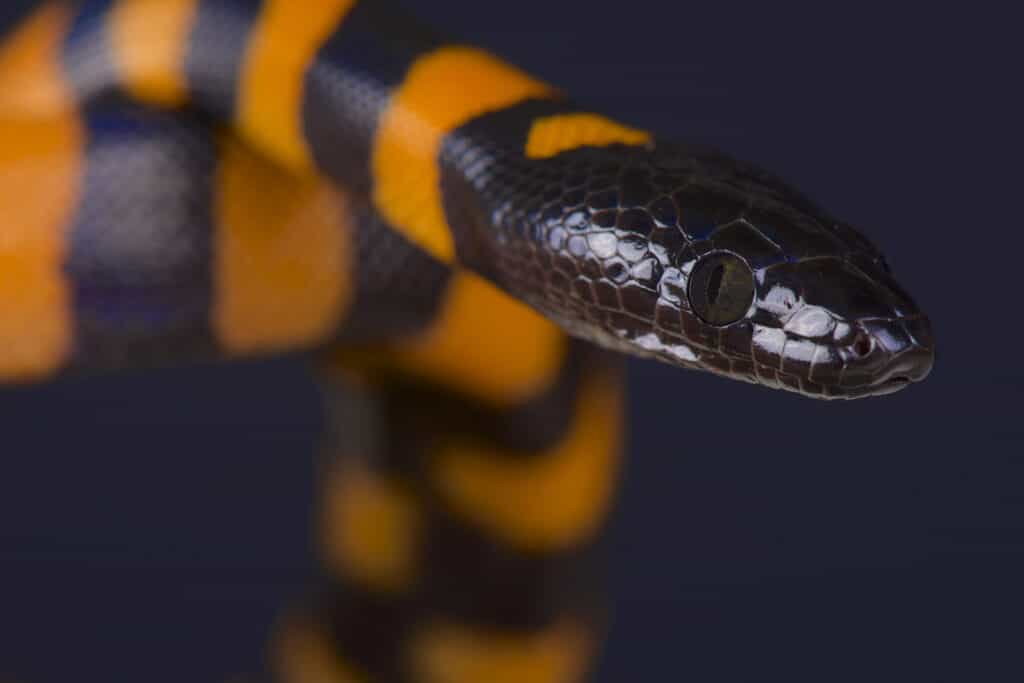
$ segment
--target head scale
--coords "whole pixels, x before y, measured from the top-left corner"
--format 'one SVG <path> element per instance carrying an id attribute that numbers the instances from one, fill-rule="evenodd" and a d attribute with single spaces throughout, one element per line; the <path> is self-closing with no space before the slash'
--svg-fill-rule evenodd
<path id="1" fill-rule="evenodd" d="M 888 393 L 926 377 L 933 363 L 934 345 L 928 320 L 893 278 L 880 252 L 864 236 L 828 216 L 792 188 L 758 169 L 707 150 L 688 146 L 659 144 L 652 148 L 618 146 L 576 149 L 545 160 L 504 160 L 469 181 L 483 200 L 495 266 L 494 278 L 576 334 L 606 346 L 743 380 L 823 398 L 851 398 Z"/>

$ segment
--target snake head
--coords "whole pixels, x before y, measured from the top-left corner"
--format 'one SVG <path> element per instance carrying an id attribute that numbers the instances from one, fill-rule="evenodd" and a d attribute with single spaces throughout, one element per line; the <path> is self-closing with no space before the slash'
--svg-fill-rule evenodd
<path id="1" fill-rule="evenodd" d="M 488 226 L 488 275 L 578 336 L 613 349 L 819 398 L 849 398 L 890 393 L 926 377 L 932 366 L 935 348 L 929 321 L 896 282 L 878 249 L 854 229 L 830 217 L 787 184 L 752 166 L 700 147 L 659 143 L 648 147 L 620 146 L 579 148 L 544 160 L 496 157 L 491 165 L 477 163 L 467 178 L 478 200 L 478 219 Z"/>

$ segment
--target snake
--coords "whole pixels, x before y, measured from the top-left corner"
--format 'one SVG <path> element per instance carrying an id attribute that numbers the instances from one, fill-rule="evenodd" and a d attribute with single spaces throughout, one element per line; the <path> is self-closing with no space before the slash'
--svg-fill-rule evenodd
<path id="1" fill-rule="evenodd" d="M 481 48 L 449 38 L 384 0 L 88 0 L 44 3 L 0 47 L 0 383 L 15 384 L 154 365 L 308 352 L 324 397 L 327 432 L 320 468 L 315 539 L 323 568 L 308 603 L 287 608 L 269 634 L 269 674 L 282 681 L 575 683 L 592 674 L 606 623 L 598 554 L 618 482 L 625 429 L 622 359 L 630 355 L 819 399 L 852 399 L 894 393 L 929 376 L 936 352 L 931 325 L 870 240 L 773 174 L 703 145 L 669 140 L 578 104 L 558 88 Z"/>

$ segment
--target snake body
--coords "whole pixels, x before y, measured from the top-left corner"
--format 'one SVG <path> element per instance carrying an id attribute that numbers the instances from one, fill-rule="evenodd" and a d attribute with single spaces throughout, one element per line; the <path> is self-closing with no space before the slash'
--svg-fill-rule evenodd
<path id="1" fill-rule="evenodd" d="M 613 492 L 622 425 L 618 351 L 821 398 L 849 398 L 889 393 L 927 376 L 935 348 L 928 320 L 896 282 L 877 247 L 769 173 L 701 146 L 670 142 L 575 104 L 556 89 L 479 48 L 454 43 L 377 0 L 88 0 L 44 5 L 7 40 L 0 62 L 0 380 L 20 382 L 143 364 L 316 349 L 332 428 L 323 477 L 321 539 L 327 579 L 314 609 L 281 622 L 276 672 L 283 680 L 569 682 L 585 676 L 600 631 L 592 557 Z"/>

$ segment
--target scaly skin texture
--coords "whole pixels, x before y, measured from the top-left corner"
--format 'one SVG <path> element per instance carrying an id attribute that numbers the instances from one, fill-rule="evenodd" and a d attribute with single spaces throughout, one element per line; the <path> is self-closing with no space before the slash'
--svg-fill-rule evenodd
<path id="1" fill-rule="evenodd" d="M 324 474 L 320 543 L 327 575 L 326 599 L 281 637 L 284 679 L 424 683 L 578 683 L 589 668 L 603 631 L 595 552 L 613 501 L 623 432 L 621 374 L 613 356 L 566 333 L 623 352 L 824 398 L 886 394 L 928 374 L 934 354 L 928 321 L 893 280 L 876 248 L 772 176 L 715 152 L 669 142 L 565 101 L 557 89 L 480 49 L 454 44 L 376 0 L 87 0 L 50 5 L 25 23 L 0 56 L 0 381 L 39 380 L 73 372 L 328 347 L 323 375 L 333 433 Z M 361 411 L 342 409 L 353 392 L 362 395 Z"/>
<path id="2" fill-rule="evenodd" d="M 453 135 L 446 150 L 448 210 L 470 263 L 576 335 L 613 349 L 820 398 L 852 398 L 889 393 L 928 376 L 935 347 L 928 321 L 894 279 L 879 251 L 857 231 L 834 219 L 783 182 L 754 167 L 706 149 L 658 141 L 646 146 L 587 147 L 536 160 L 514 144 L 516 126 L 531 104 L 514 116 L 500 115 L 474 123 Z M 738 270 L 749 269 L 753 281 L 734 322 L 713 324 L 693 310 L 691 279 L 701 261 L 723 252 L 738 257 Z"/>
<path id="3" fill-rule="evenodd" d="M 89 305 L 32 302 L 23 317 L 51 336 L 50 351 L 20 371 L 14 360 L 3 374 L 29 376 L 104 365 L 102 355 L 131 363 L 141 342 L 173 361 L 191 347 L 206 355 L 283 350 L 339 339 L 385 339 L 423 324 L 444 294 L 446 281 L 435 270 L 470 268 L 579 336 L 614 349 L 813 396 L 848 398 L 888 393 L 928 375 L 935 351 L 928 321 L 890 275 L 879 252 L 866 239 L 769 174 L 711 151 L 664 141 L 567 102 L 556 89 L 478 49 L 453 44 L 376 1 L 332 0 L 307 18 L 290 3 L 165 0 L 142 4 L 89 0 L 73 14 L 53 12 L 29 47 L 47 52 L 48 66 L 35 81 L 49 81 L 45 97 L 12 80 L 3 92 L 6 115 L 39 120 L 59 114 L 86 140 L 70 139 L 62 152 L 73 165 L 87 161 L 80 200 L 62 207 L 72 221 L 55 221 L 44 229 L 64 233 L 38 265 L 54 292 L 103 292 L 104 307 L 113 299 L 139 300 L 132 283 L 156 278 L 178 298 L 160 302 L 166 318 L 188 318 L 190 343 L 164 344 L 163 330 L 118 317 L 100 344 L 90 344 Z M 179 252 L 195 255 L 189 272 L 168 271 L 158 259 L 101 260 L 84 271 L 73 266 L 94 247 L 95 205 L 138 216 L 135 199 L 98 200 L 109 173 L 96 149 L 116 135 L 102 121 L 137 99 L 151 106 L 181 105 L 228 125 L 282 168 L 301 175 L 322 172 L 348 194 L 347 206 L 368 207 L 370 232 L 358 236 L 360 243 L 392 244 L 398 235 L 413 267 L 428 271 L 432 290 L 400 301 L 386 292 L 396 273 L 386 262 L 327 257 L 350 244 L 351 231 L 318 255 L 311 243 L 304 258 L 328 278 L 335 293 L 294 317 L 286 334 L 258 315 L 226 315 L 221 299 L 244 300 L 239 291 L 211 291 L 220 283 L 252 292 L 267 275 L 242 264 L 224 278 L 218 271 L 244 262 L 212 263 L 209 235 L 245 212 L 241 194 L 217 190 L 204 199 L 202 185 L 189 195 L 200 219 L 177 231 L 159 228 L 154 209 L 151 244 L 175 242 Z M 145 25 L 173 15 L 180 30 L 153 47 L 153 59 L 126 26 Z M 54 271 L 64 234 L 70 243 L 71 269 Z M 384 317 L 365 304 L 372 293 L 390 301 Z M 33 342 L 12 324 L 11 342 L 27 349 Z M 152 187 L 137 192 L 158 193 L 163 176 L 157 173 Z M 208 158 L 206 176 L 225 161 Z M 117 281 L 124 291 L 111 294 L 108 283 Z M 142 330 L 120 337 L 118 328 Z"/>

